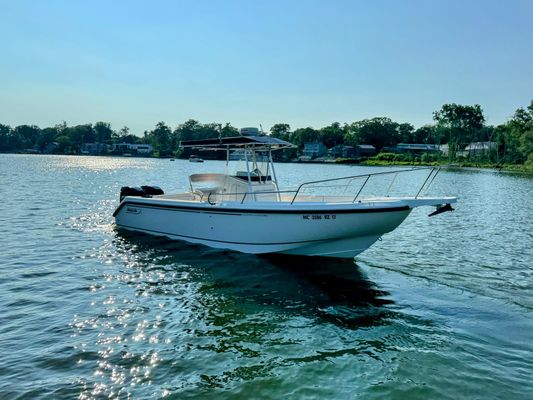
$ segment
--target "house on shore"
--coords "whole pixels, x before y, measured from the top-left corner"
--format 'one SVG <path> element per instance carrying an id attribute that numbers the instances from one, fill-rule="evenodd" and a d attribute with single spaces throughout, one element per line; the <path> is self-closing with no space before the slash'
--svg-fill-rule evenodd
<path id="1" fill-rule="evenodd" d="M 372 145 L 366 144 L 363 144 L 355 146 L 356 154 L 356 156 L 365 157 L 370 157 L 375 155 L 376 153 L 376 148 Z"/>
<path id="2" fill-rule="evenodd" d="M 376 150 L 374 146 L 365 144 L 354 146 L 350 146 L 341 144 L 333 147 L 328 151 L 330 155 L 335 158 L 347 158 L 366 157 L 370 157 L 376 154 Z"/>
<path id="3" fill-rule="evenodd" d="M 46 154 L 52 154 L 58 150 L 60 146 L 59 147 L 59 143 L 55 142 L 53 142 L 48 144 L 47 144 L 43 150 L 43 153 Z"/>
<path id="4" fill-rule="evenodd" d="M 328 150 L 324 144 L 316 141 L 317 142 L 307 143 L 304 144 L 303 155 L 306 159 L 313 159 L 319 157 L 321 157 L 327 154 Z"/>
<path id="5" fill-rule="evenodd" d="M 328 151 L 331 156 L 335 158 L 352 158 L 356 157 L 355 150 L 354 146 L 351 146 L 340 144 L 333 147 Z"/>
<path id="6" fill-rule="evenodd" d="M 397 152 L 402 153 L 409 153 L 418 154 L 436 152 L 440 151 L 439 145 L 429 144 L 422 144 L 414 143 L 416 144 L 406 143 L 400 143 L 396 145 Z"/>
<path id="7" fill-rule="evenodd" d="M 140 144 L 122 143 L 118 143 L 113 145 L 113 151 L 121 154 L 125 154 L 130 153 L 128 154 L 145 155 L 151 155 L 153 152 L 153 147 L 148 144 Z"/>
<path id="8" fill-rule="evenodd" d="M 465 152 L 470 156 L 475 156 L 488 155 L 492 151 L 497 151 L 497 143 L 488 141 L 489 142 L 473 142 L 465 147 Z"/>
<path id="9" fill-rule="evenodd" d="M 80 153 L 86 155 L 92 155 L 106 153 L 108 149 L 107 145 L 103 143 L 83 143 L 80 147 Z"/>

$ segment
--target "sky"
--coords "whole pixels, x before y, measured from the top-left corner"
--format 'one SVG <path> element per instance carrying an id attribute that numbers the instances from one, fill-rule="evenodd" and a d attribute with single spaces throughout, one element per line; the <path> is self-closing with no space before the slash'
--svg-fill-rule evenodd
<path id="1" fill-rule="evenodd" d="M 419 0 L 239 1 L 164 1 L 160 0 L 142 1 L 0 0 L 0 123 L 12 125 L 33 124 L 43 127 L 66 121 L 70 125 L 107 121 L 116 129 L 128 126 L 131 132 L 140 135 L 161 120 L 173 127 L 191 118 L 203 122 L 229 123 L 237 127 L 262 125 L 266 131 L 275 123 L 289 123 L 293 129 L 310 126 L 319 128 L 335 122 L 345 123 L 380 116 L 419 126 L 432 123 L 432 113 L 446 103 L 481 104 L 489 124 L 504 123 L 518 107 L 527 106 L 533 98 L 533 1 L 452 0 L 442 1 Z"/>

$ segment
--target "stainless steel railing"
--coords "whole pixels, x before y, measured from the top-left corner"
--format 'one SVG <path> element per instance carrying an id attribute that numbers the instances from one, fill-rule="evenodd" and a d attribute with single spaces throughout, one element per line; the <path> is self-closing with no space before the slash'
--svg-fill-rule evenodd
<path id="1" fill-rule="evenodd" d="M 291 202 L 292 205 L 303 188 L 312 185 L 337 181 L 349 180 L 348 185 L 355 179 L 364 179 L 363 183 L 356 194 L 352 202 L 354 203 L 358 198 L 367 184 L 370 178 L 377 176 L 391 175 L 395 175 L 389 187 L 389 190 L 398 174 L 424 170 L 430 170 L 428 175 L 419 189 L 415 197 L 416 199 L 425 188 L 428 188 L 431 183 L 440 170 L 440 167 L 421 167 L 419 168 L 413 168 L 401 170 L 381 172 L 357 175 L 345 177 L 321 180 L 306 182 L 301 184 L 298 188 Z M 430 180 L 428 185 L 429 178 Z"/>
<path id="2" fill-rule="evenodd" d="M 360 196 L 370 180 L 374 178 L 389 175 L 394 175 L 387 191 L 387 196 L 396 179 L 399 174 L 404 174 L 426 170 L 428 173 L 423 182 L 418 188 L 414 197 L 418 198 L 424 189 L 428 189 L 435 178 L 440 171 L 442 167 L 416 167 L 413 168 L 391 171 L 380 172 L 343 177 L 305 182 L 299 185 L 296 190 L 238 192 L 227 193 L 213 192 L 208 194 L 207 201 L 211 204 L 216 204 L 216 201 L 211 201 L 213 196 L 221 197 L 232 196 L 242 196 L 241 205 L 249 195 L 256 196 L 274 194 L 278 195 L 285 194 L 294 194 L 289 204 L 294 204 L 299 196 L 306 190 L 315 186 L 322 188 L 344 188 L 344 194 L 348 189 L 354 180 L 364 180 L 351 201 L 354 204 Z M 338 182 L 340 184 L 323 185 Z M 280 200 L 288 202 L 290 200 Z M 344 181 L 348 182 L 341 184 Z"/>

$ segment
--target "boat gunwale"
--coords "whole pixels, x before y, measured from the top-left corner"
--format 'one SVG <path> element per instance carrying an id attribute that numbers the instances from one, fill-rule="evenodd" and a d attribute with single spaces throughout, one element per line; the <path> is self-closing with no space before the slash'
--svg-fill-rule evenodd
<path id="1" fill-rule="evenodd" d="M 323 203 L 321 208 L 316 207 L 317 204 L 307 203 L 292 204 L 286 203 L 283 208 L 263 208 L 227 207 L 221 204 L 197 207 L 196 204 L 207 204 L 198 202 L 184 201 L 172 201 L 179 204 L 174 204 L 155 202 L 143 198 L 139 198 L 147 201 L 130 200 L 126 197 L 117 208 L 113 214 L 114 218 L 120 212 L 122 208 L 128 205 L 149 208 L 170 209 L 178 211 L 206 213 L 221 214 L 322 214 L 346 214 L 369 213 L 385 212 L 404 211 L 411 209 L 410 205 L 401 204 L 401 200 L 395 200 L 402 205 L 395 206 L 381 207 L 375 205 L 375 201 L 369 202 L 372 206 L 367 205 L 364 203 L 345 203 L 341 205 L 348 206 L 339 208 L 340 203 Z M 298 207 L 298 205 L 309 206 L 304 208 Z M 325 205 L 329 207 L 322 207 Z"/>

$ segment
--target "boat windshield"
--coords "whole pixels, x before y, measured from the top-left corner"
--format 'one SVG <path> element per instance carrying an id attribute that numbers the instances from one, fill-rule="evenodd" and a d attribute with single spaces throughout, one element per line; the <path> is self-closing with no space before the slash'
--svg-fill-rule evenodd
<path id="1" fill-rule="evenodd" d="M 254 181 L 262 182 L 272 180 L 272 167 L 270 163 L 270 158 L 268 152 L 264 151 L 243 150 L 230 151 L 227 164 L 227 174 L 243 179 Z"/>

